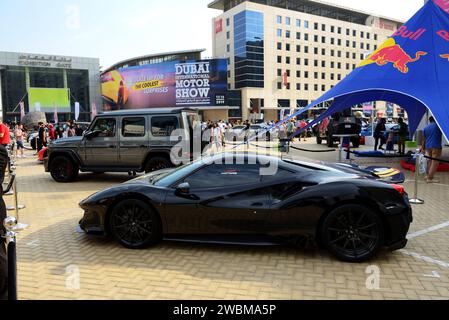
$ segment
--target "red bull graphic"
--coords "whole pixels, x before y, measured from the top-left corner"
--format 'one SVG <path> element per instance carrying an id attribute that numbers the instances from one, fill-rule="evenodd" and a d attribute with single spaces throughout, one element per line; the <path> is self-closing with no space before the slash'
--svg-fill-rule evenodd
<path id="1" fill-rule="evenodd" d="M 447 59 L 449 62 L 449 54 L 441 54 L 440 57 L 444 59 Z"/>
<path id="2" fill-rule="evenodd" d="M 419 51 L 416 53 L 414 58 L 407 54 L 401 46 L 397 44 L 393 38 L 389 38 L 385 43 L 381 45 L 381 46 L 358 66 L 361 67 L 370 64 L 375 63 L 379 66 L 384 66 L 391 62 L 397 70 L 403 73 L 408 73 L 409 69 L 408 64 L 413 63 L 421 59 L 421 57 L 427 55 L 427 52 Z"/>

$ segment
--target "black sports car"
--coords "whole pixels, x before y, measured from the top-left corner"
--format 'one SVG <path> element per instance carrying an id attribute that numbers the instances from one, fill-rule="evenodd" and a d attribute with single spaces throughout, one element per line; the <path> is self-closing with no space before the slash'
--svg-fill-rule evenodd
<path id="1" fill-rule="evenodd" d="M 180 241 L 266 245 L 289 243 L 298 244 L 312 239 L 343 261 L 357 262 L 371 259 L 382 246 L 394 251 L 407 245 L 406 237 L 412 220 L 412 213 L 407 195 L 401 186 L 378 181 L 375 176 L 364 171 L 342 166 L 329 166 L 248 154 L 222 154 L 173 169 L 156 172 L 94 194 L 79 204 L 85 213 L 79 225 L 86 233 L 111 235 L 127 248 L 139 249 L 154 245 L 163 239 Z"/>

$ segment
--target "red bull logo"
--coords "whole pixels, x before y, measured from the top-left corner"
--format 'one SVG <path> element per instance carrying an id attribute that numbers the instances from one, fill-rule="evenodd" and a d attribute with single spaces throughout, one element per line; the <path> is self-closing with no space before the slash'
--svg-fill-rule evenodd
<path id="1" fill-rule="evenodd" d="M 365 60 L 361 64 L 359 67 L 374 63 L 375 63 L 379 66 L 384 66 L 388 64 L 388 63 L 392 63 L 394 67 L 402 73 L 408 73 L 409 69 L 408 64 L 413 63 L 421 59 L 421 57 L 427 55 L 427 52 L 422 51 L 418 51 L 413 58 L 403 50 L 401 46 L 397 44 L 393 38 L 390 38 Z"/>
<path id="2" fill-rule="evenodd" d="M 447 59 L 449 62 L 449 54 L 441 54 L 440 57 L 444 59 Z"/>

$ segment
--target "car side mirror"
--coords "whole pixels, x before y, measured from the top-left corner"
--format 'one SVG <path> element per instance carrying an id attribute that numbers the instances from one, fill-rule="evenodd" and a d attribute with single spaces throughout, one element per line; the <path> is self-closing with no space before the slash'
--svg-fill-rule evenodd
<path id="1" fill-rule="evenodd" d="M 100 133 L 100 131 L 86 131 L 84 135 L 85 138 L 87 139 L 91 139 L 97 137 Z"/>
<path id="2" fill-rule="evenodd" d="M 178 186 L 176 189 L 176 193 L 180 195 L 188 195 L 190 192 L 190 184 L 188 182 L 184 182 L 179 185 Z"/>

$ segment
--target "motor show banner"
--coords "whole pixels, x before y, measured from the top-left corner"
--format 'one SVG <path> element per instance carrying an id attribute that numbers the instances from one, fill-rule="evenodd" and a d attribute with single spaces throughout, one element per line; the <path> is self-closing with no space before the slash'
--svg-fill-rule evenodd
<path id="1" fill-rule="evenodd" d="M 184 61 L 178 61 L 119 69 L 102 75 L 102 92 L 105 110 L 135 109 L 148 108 L 173 107 L 204 107 L 225 106 L 227 102 L 227 59 L 212 59 L 210 60 Z"/>

